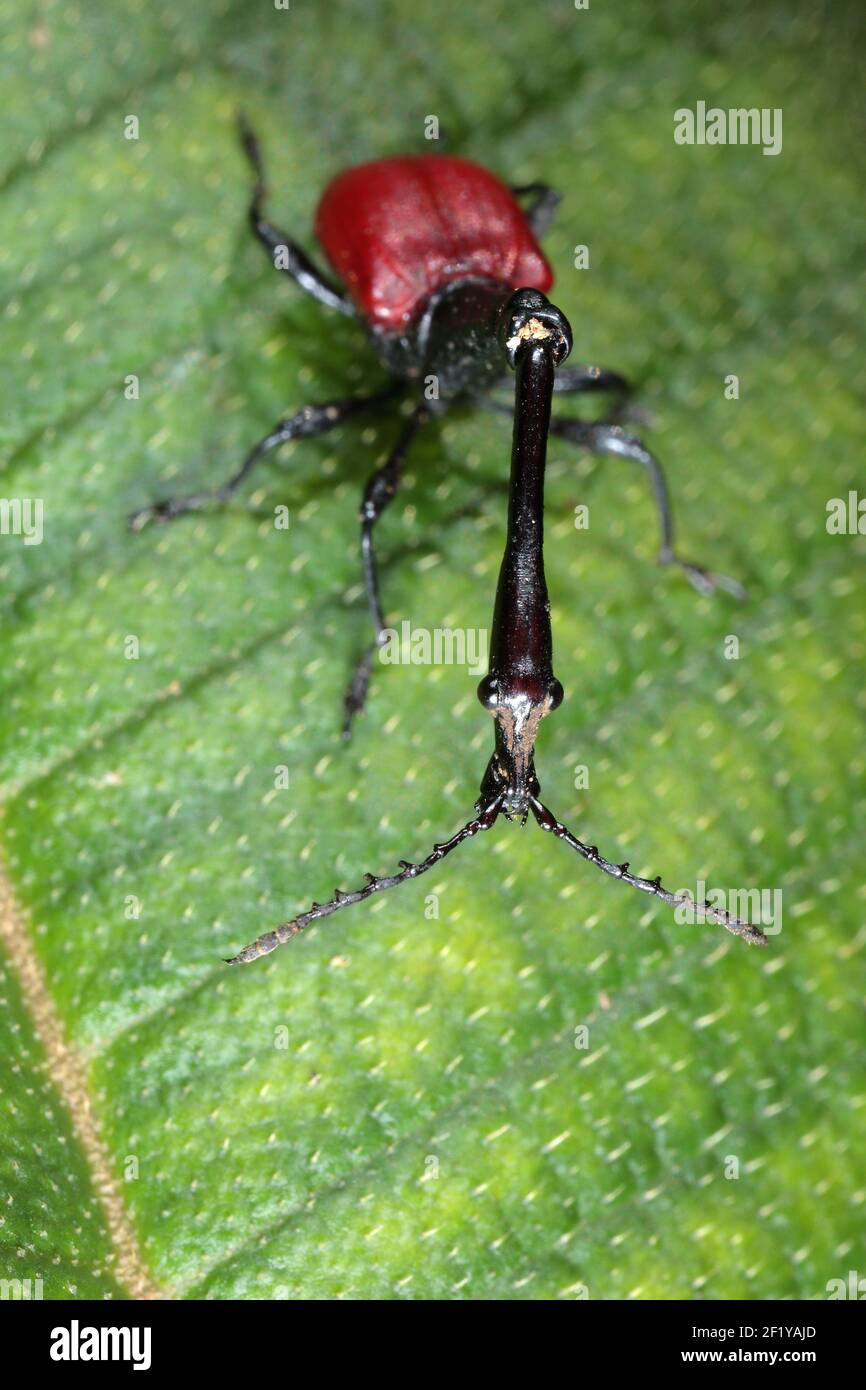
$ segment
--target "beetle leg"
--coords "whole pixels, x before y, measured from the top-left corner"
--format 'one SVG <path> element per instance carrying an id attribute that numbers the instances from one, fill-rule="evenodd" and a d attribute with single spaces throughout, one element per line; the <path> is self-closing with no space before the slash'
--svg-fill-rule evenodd
<path id="1" fill-rule="evenodd" d="M 410 445 L 419 429 L 431 417 L 427 405 L 418 405 L 408 418 L 394 448 L 384 464 L 373 473 L 365 486 L 360 511 L 362 568 L 367 599 L 376 638 L 359 661 L 345 695 L 343 738 L 351 737 L 353 719 L 364 707 L 375 653 L 385 640 L 385 627 L 379 591 L 378 574 L 373 535 L 375 523 L 394 497 Z"/>
<path id="2" fill-rule="evenodd" d="M 558 371 L 554 380 L 554 393 L 564 394 L 593 393 L 600 392 L 613 394 L 616 398 L 607 415 L 607 424 L 620 424 L 627 421 L 647 425 L 652 423 L 648 412 L 634 403 L 634 388 L 631 382 L 615 371 L 593 365 L 579 365 Z"/>
<path id="3" fill-rule="evenodd" d="M 392 386 L 379 393 L 363 397 L 356 397 L 307 406 L 292 415 L 283 419 L 251 449 L 236 472 L 222 485 L 181 497 L 171 498 L 149 505 L 131 514 L 128 521 L 132 530 L 139 530 L 150 521 L 164 521 L 189 512 L 199 511 L 211 502 L 228 502 L 266 453 L 281 444 L 297 438 L 313 437 L 334 428 L 352 415 L 389 399 L 400 387 Z"/>
<path id="4" fill-rule="evenodd" d="M 633 391 L 631 383 L 616 371 L 587 364 L 564 368 L 555 373 L 553 388 L 555 394 L 578 394 L 611 393 L 618 397 L 611 410 L 612 418 L 618 421 L 623 418 L 641 418 L 629 401 Z M 512 407 L 496 400 L 484 402 L 503 413 L 511 413 Z M 511 385 L 506 378 L 495 389 Z"/>
<path id="5" fill-rule="evenodd" d="M 698 592 L 706 594 L 721 587 L 738 599 L 745 598 L 745 590 L 738 582 L 681 557 L 675 549 L 672 510 L 664 472 L 660 463 L 638 438 L 627 433 L 619 424 L 603 422 L 586 422 L 573 419 L 551 419 L 550 433 L 598 454 L 622 458 L 641 464 L 648 472 L 658 513 L 660 528 L 660 547 L 657 559 L 661 565 L 678 565 Z"/>
<path id="6" fill-rule="evenodd" d="M 255 180 L 249 208 L 249 220 L 254 233 L 268 251 L 275 267 L 287 274 L 306 292 L 321 303 L 353 317 L 355 312 L 351 302 L 340 290 L 315 264 L 296 242 L 267 221 L 261 209 L 267 192 L 263 163 L 258 141 L 243 115 L 239 113 L 237 121 L 242 146 L 254 172 Z"/>
<path id="7" fill-rule="evenodd" d="M 534 235 L 538 238 L 543 237 L 553 221 L 562 196 L 549 186 L 539 181 L 525 185 L 512 187 L 511 192 L 518 198 L 529 196 L 531 201 L 525 211 L 525 215 Z"/>
<path id="8" fill-rule="evenodd" d="M 553 385 L 554 393 L 576 394 L 603 391 L 615 392 L 623 396 L 631 395 L 633 389 L 628 380 L 612 370 L 590 365 L 578 365 L 564 368 L 556 372 Z"/>

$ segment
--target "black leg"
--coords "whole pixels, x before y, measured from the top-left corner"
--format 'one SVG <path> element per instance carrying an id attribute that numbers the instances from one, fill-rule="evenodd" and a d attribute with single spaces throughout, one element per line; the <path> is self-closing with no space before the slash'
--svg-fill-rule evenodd
<path id="1" fill-rule="evenodd" d="M 249 219 L 254 233 L 268 251 L 275 267 L 288 274 L 306 292 L 321 303 L 350 316 L 355 312 L 350 300 L 325 275 L 293 240 L 269 223 L 263 216 L 262 207 L 266 194 L 266 185 L 263 164 L 257 139 L 243 115 L 238 114 L 238 129 L 242 145 L 256 177 L 249 208 Z"/>
<path id="2" fill-rule="evenodd" d="M 526 185 L 512 187 L 511 192 L 518 198 L 527 197 L 531 200 L 525 210 L 526 217 L 535 236 L 539 239 L 544 236 L 552 223 L 562 196 L 546 184 L 537 182 Z"/>
<path id="3" fill-rule="evenodd" d="M 626 396 L 632 392 L 631 384 L 619 374 L 611 370 L 589 365 L 581 365 L 562 369 L 556 372 L 553 385 L 554 393 L 572 394 L 594 392 L 613 392 Z"/>
<path id="4" fill-rule="evenodd" d="M 359 661 L 344 698 L 345 715 L 343 729 L 343 738 L 350 738 L 354 718 L 364 707 L 375 653 L 384 640 L 384 620 L 379 592 L 377 566 L 373 538 L 375 523 L 394 497 L 409 448 L 418 430 L 431 417 L 427 405 L 418 405 L 407 420 L 394 448 L 385 463 L 372 474 L 365 487 L 360 511 L 362 564 L 365 588 L 375 635 L 375 639 Z"/>
<path id="5" fill-rule="evenodd" d="M 325 433 L 353 415 L 390 399 L 400 387 L 393 386 L 373 395 L 334 401 L 304 407 L 293 415 L 282 420 L 252 448 L 237 471 L 222 485 L 185 496 L 163 500 L 136 511 L 129 518 L 130 529 L 139 530 L 150 521 L 165 521 L 186 513 L 200 510 L 213 502 L 227 502 L 265 454 L 279 445 L 294 439 L 310 437 Z"/>
<path id="6" fill-rule="evenodd" d="M 625 414 L 626 403 L 633 390 L 629 381 L 618 373 L 611 370 L 591 365 L 580 365 L 556 371 L 553 384 L 553 392 L 559 394 L 611 393 L 620 398 L 612 408 L 613 417 L 618 419 Z M 501 402 L 485 402 L 501 412 L 511 414 L 512 407 Z M 511 388 L 511 383 L 506 377 L 498 384 L 496 389 Z"/>
<path id="7" fill-rule="evenodd" d="M 660 524 L 660 547 L 657 559 L 661 565 L 677 565 L 697 590 L 705 595 L 721 587 L 740 600 L 745 597 L 745 589 L 736 581 L 683 558 L 675 550 L 672 512 L 666 481 L 661 464 L 639 439 L 629 434 L 618 424 L 603 422 L 585 422 L 572 419 L 551 419 L 550 433 L 599 454 L 622 458 L 641 464 L 649 473 Z"/>
<path id="8" fill-rule="evenodd" d="M 580 365 L 559 370 L 554 379 L 554 393 L 567 395 L 578 394 L 610 393 L 615 399 L 607 411 L 607 422 L 611 424 L 636 423 L 646 425 L 651 423 L 649 416 L 634 404 L 633 397 L 634 389 L 630 381 L 615 371 L 592 365 Z"/>

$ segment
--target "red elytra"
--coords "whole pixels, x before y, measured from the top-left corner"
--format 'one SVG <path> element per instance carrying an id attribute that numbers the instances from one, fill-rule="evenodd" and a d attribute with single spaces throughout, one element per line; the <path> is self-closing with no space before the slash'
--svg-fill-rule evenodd
<path id="1" fill-rule="evenodd" d="M 453 282 L 470 278 L 489 279 L 514 289 L 530 288 L 545 292 L 554 282 L 551 269 L 512 191 L 490 171 L 471 161 L 450 155 L 427 154 L 376 160 L 346 169 L 327 186 L 318 207 L 315 226 L 317 237 L 360 312 L 377 328 L 387 333 L 402 331 L 431 296 Z"/>

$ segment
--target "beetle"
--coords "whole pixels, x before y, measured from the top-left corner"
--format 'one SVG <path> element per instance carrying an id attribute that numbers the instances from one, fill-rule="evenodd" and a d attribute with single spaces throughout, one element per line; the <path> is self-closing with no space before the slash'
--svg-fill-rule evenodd
<path id="1" fill-rule="evenodd" d="M 312 922 L 426 872 L 465 840 L 492 826 L 500 815 L 524 825 L 528 817 L 608 875 L 722 926 L 751 944 L 767 945 L 764 932 L 712 905 L 664 890 L 659 879 L 642 879 L 575 837 L 541 801 L 533 755 L 540 722 L 562 702 L 563 688 L 553 672 L 550 609 L 543 562 L 543 498 L 547 441 L 550 433 L 601 454 L 636 462 L 648 470 L 662 532 L 658 562 L 678 566 L 701 593 L 723 588 L 738 598 L 744 593 L 738 583 L 678 555 L 665 476 L 657 459 L 617 420 L 588 422 L 551 417 L 553 394 L 611 391 L 622 401 L 631 388 L 619 373 L 596 366 L 561 367 L 572 347 L 572 330 L 563 312 L 546 298 L 554 276 L 539 242 L 557 207 L 559 195 L 541 182 L 512 188 L 487 169 L 465 158 L 437 153 L 379 159 L 344 170 L 325 189 L 316 211 L 316 233 L 340 284 L 322 272 L 299 245 L 265 218 L 266 181 L 259 145 L 247 121 L 239 117 L 239 135 L 254 176 L 249 212 L 251 228 L 277 267 L 326 308 L 359 318 L 392 382 L 379 392 L 310 405 L 281 420 L 251 449 L 236 472 L 221 486 L 149 505 L 129 517 L 133 530 L 230 499 L 266 453 L 286 441 L 320 434 L 409 390 L 415 401 L 386 460 L 367 480 L 360 509 L 362 569 L 374 636 L 356 666 L 344 698 L 344 737 L 365 703 L 376 652 L 386 639 L 374 543 L 375 524 L 394 497 L 412 444 L 421 429 L 459 400 L 504 409 L 492 395 L 509 367 L 515 378 L 514 424 L 506 542 L 497 589 L 491 635 L 490 668 L 477 689 L 480 703 L 495 719 L 495 741 L 472 819 L 420 862 L 400 861 L 399 872 L 385 877 L 367 874 L 360 890 L 341 892 L 260 936 L 228 961 L 238 965 L 267 954 Z M 418 388 L 432 379 L 436 384 L 435 400 Z"/>

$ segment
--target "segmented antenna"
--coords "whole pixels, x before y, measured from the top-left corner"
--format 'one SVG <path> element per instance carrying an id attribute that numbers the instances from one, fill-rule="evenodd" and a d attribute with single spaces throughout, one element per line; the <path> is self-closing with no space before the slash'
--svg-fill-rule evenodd
<path id="1" fill-rule="evenodd" d="M 445 843 L 435 844 L 427 858 L 418 863 L 399 860 L 400 872 L 389 876 L 365 875 L 367 882 L 363 888 L 348 892 L 337 889 L 331 899 L 323 904 L 314 903 L 309 910 L 263 934 L 226 962 L 232 965 L 248 963 L 271 952 L 294 937 L 312 922 L 331 915 L 342 908 L 364 900 L 375 894 L 397 886 L 424 873 L 438 863 L 465 840 L 492 826 L 500 813 L 502 802 L 501 796 L 465 825 Z"/>
<path id="2" fill-rule="evenodd" d="M 674 908 L 690 907 L 698 917 L 718 923 L 749 944 L 764 946 L 769 944 L 767 937 L 758 927 L 735 917 L 707 902 L 699 903 L 687 893 L 674 894 L 664 888 L 659 877 L 647 879 L 631 874 L 628 863 L 616 864 L 602 857 L 596 846 L 587 845 L 574 836 L 565 825 L 558 821 L 551 811 L 537 799 L 532 798 L 530 804 L 534 817 L 541 828 L 552 833 L 603 872 L 641 891 L 659 898 Z"/>
<path id="3" fill-rule="evenodd" d="M 502 810 L 503 800 L 501 796 L 460 829 L 446 842 L 435 845 L 428 857 L 417 863 L 401 860 L 399 873 L 387 876 L 365 875 L 367 882 L 362 888 L 348 892 L 337 889 L 331 899 L 323 904 L 313 903 L 311 908 L 259 937 L 226 962 L 232 965 L 248 963 L 271 952 L 294 937 L 311 923 L 331 915 L 341 909 L 397 886 L 426 872 L 467 839 L 492 826 Z M 751 945 L 768 946 L 768 938 L 757 926 L 741 920 L 707 902 L 699 903 L 687 893 L 675 894 L 664 888 L 659 877 L 648 879 L 631 874 L 628 863 L 617 864 L 604 858 L 596 847 L 583 843 L 539 800 L 532 798 L 529 805 L 539 826 L 567 844 L 586 860 L 608 875 L 661 900 L 673 908 L 688 907 L 700 918 L 715 922 Z"/>

